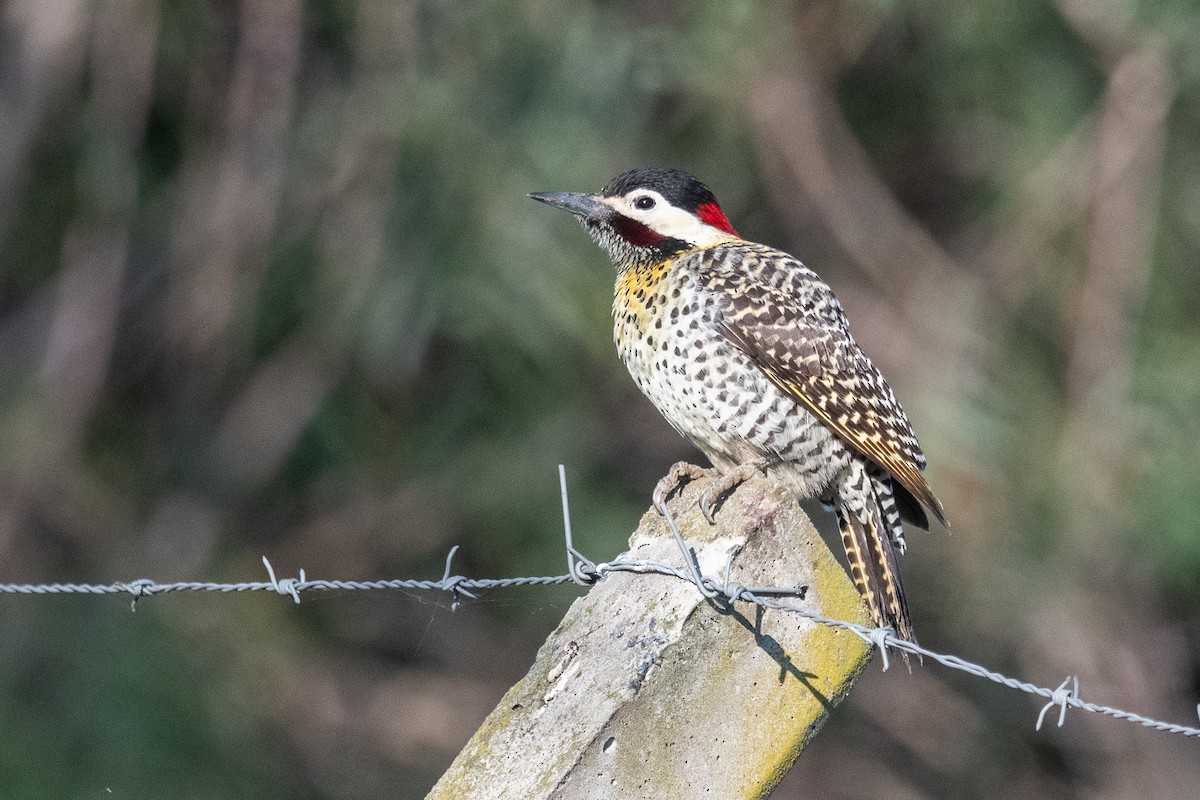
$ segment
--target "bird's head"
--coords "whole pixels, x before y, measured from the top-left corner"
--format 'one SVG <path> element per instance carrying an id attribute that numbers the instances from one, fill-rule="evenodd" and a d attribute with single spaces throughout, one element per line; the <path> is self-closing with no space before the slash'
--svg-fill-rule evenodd
<path id="1" fill-rule="evenodd" d="M 692 176 L 679 170 L 662 168 L 633 169 L 616 177 L 597 194 L 568 192 L 554 193 L 530 193 L 531 198 L 568 211 L 575 215 L 594 241 L 604 249 L 619 269 L 660 261 L 678 252 L 710 246 L 739 238 L 707 186 Z"/>

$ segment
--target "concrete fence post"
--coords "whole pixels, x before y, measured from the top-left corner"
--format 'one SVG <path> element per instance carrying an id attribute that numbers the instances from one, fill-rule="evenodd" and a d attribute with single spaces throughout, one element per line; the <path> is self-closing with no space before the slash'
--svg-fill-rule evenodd
<path id="1" fill-rule="evenodd" d="M 705 600 L 694 585 L 671 576 L 612 572 L 572 605 L 559 627 L 545 641 L 527 675 L 508 691 L 427 797 L 432 800 L 523 800 L 605 798 L 764 798 L 778 782 L 869 661 L 870 646 L 855 634 L 818 625 L 797 615 L 738 601 L 730 606 Z M 790 600 L 829 617 L 867 624 L 865 608 L 843 570 L 792 496 L 761 478 L 744 484 L 727 499 L 712 526 L 698 513 L 694 502 L 705 483 L 692 484 L 670 506 L 705 575 L 753 586 L 807 586 L 805 598 Z M 650 510 L 630 539 L 630 558 L 680 564 L 681 556 L 664 519 Z"/>

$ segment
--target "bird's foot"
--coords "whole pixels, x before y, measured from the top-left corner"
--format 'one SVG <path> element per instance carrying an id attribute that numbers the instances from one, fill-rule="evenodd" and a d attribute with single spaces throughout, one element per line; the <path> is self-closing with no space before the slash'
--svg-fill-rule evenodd
<path id="1" fill-rule="evenodd" d="M 719 476 L 703 490 L 697 502 L 699 509 L 707 521 L 711 524 L 715 524 L 715 514 L 717 506 L 721 504 L 724 497 L 742 483 L 762 473 L 764 468 L 758 464 L 742 464 L 730 471 Z"/>
<path id="2" fill-rule="evenodd" d="M 684 461 L 674 463 L 668 473 L 657 484 L 652 495 L 652 505 L 662 516 L 666 517 L 666 500 L 677 491 L 681 490 L 686 483 L 705 477 L 709 471 L 701 467 Z"/>

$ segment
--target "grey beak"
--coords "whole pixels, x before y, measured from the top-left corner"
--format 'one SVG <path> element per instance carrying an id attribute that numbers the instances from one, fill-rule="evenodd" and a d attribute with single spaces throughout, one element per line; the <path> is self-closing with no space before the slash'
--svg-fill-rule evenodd
<path id="1" fill-rule="evenodd" d="M 613 209 L 608 205 L 600 201 L 599 196 L 587 193 L 565 192 L 557 192 L 541 193 L 529 193 L 532 199 L 566 210 L 579 217 L 590 219 L 601 219 L 613 213 Z"/>

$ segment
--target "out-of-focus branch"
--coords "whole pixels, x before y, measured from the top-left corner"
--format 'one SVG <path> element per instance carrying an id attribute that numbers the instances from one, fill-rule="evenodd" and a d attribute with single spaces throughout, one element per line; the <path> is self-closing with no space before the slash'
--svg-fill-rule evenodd
<path id="1" fill-rule="evenodd" d="M 1086 404 L 1092 393 L 1109 385 L 1123 395 L 1128 383 L 1130 316 L 1140 307 L 1149 268 L 1147 248 L 1157 212 L 1156 188 L 1163 144 L 1163 125 L 1170 102 L 1171 90 L 1164 49 L 1154 42 L 1122 59 L 1112 72 L 1104 98 L 1092 168 L 1093 201 L 1085 277 L 1080 288 L 1070 344 L 1070 359 L 1067 376 L 1071 403 L 1077 407 Z"/>
<path id="2" fill-rule="evenodd" d="M 177 223 L 179 267 L 171 317 L 174 338 L 189 352 L 207 352 L 219 361 L 223 342 L 242 302 L 254 296 L 275 224 L 286 162 L 288 124 L 293 114 L 295 78 L 300 58 L 303 10 L 299 0 L 242 0 L 238 28 L 241 38 L 235 57 L 222 149 L 211 169 L 206 153 L 196 153 L 206 168 L 191 173 L 191 181 L 185 181 L 182 216 Z M 214 174 L 214 185 L 206 185 Z"/>
<path id="3" fill-rule="evenodd" d="M 1059 454 L 1073 509 L 1066 517 L 1073 522 L 1070 540 L 1084 547 L 1101 531 L 1124 495 L 1122 486 L 1131 430 L 1129 395 L 1132 365 L 1131 348 L 1135 316 L 1141 308 L 1150 267 L 1148 247 L 1157 214 L 1157 188 L 1164 138 L 1164 123 L 1172 93 L 1165 51 L 1160 42 L 1150 40 L 1115 62 L 1102 103 L 1092 163 L 1092 201 L 1086 268 L 1069 318 L 1067 379 L 1068 407 Z"/>
<path id="4" fill-rule="evenodd" d="M 985 242 L 977 257 L 988 285 L 988 296 L 1007 309 L 1015 308 L 1027 299 L 1039 276 L 1047 270 L 1061 271 L 1061 265 L 1047 255 L 1053 254 L 1052 243 L 1070 226 L 1079 223 L 1086 213 L 1092 197 L 1087 166 L 1090 149 L 1095 136 L 1096 120 L 1094 114 L 1087 114 L 1072 131 L 1062 138 L 1045 159 L 1023 177 L 1014 198 L 999 211 L 984 218 L 975 225 L 975 238 Z"/>
<path id="5" fill-rule="evenodd" d="M 389 215 L 397 195 L 396 170 L 382 167 L 396 162 L 408 116 L 391 97 L 412 67 L 417 46 L 417 9 L 412 3 L 361 3 L 357 8 L 357 27 L 363 35 L 356 53 L 356 69 L 362 77 L 351 85 L 349 94 L 339 101 L 339 138 L 332 150 L 337 159 L 329 166 L 329 176 L 321 200 L 320 248 L 327 267 L 336 281 L 337 302 L 331 317 L 338 329 L 323 332 L 326 339 L 343 340 L 348 330 L 358 331 L 377 290 L 383 264 L 403 269 L 408 265 L 395 263 L 395 254 L 389 251 Z M 420 337 L 414 334 L 412 352 L 405 355 L 416 363 L 421 357 Z M 405 322 L 414 315 L 411 308 L 390 308 L 390 312 Z M 344 324 L 347 319 L 357 321 L 355 325 Z"/>
<path id="6" fill-rule="evenodd" d="M 101 393 L 115 337 L 120 300 L 119 288 L 126 262 L 129 232 L 137 193 L 137 150 L 145 123 L 151 93 L 158 33 L 159 7 L 153 0 L 109 0 L 98 4 L 92 46 L 92 90 L 87 111 L 89 146 L 94 169 L 81 175 L 81 209 L 68 232 L 63 249 L 63 268 L 56 285 L 56 299 L 41 370 L 42 390 L 49 424 L 38 433 L 45 436 L 44 459 L 63 455 L 74 446 Z"/>
<path id="7" fill-rule="evenodd" d="M 873 166 L 828 95 L 826 87 L 818 85 L 805 65 L 796 58 L 788 72 L 772 74 L 754 89 L 751 108 L 763 148 L 782 160 L 787 169 L 786 178 L 801 187 L 816 205 L 837 240 L 858 265 L 881 285 L 893 286 L 900 275 L 919 284 L 941 280 L 955 271 L 952 260 L 925 230 L 905 212 Z"/>
<path id="8" fill-rule="evenodd" d="M 332 358 L 317 345 L 303 336 L 296 336 L 262 364 L 228 408 L 215 437 L 215 456 L 224 474 L 245 487 L 259 486 L 274 476 L 341 374 L 337 358 Z"/>
<path id="9" fill-rule="evenodd" d="M 11 0 L 0 7 L 0 70 L 0 187 L 6 187 L 0 193 L 0 246 L 4 243 L 15 204 L 21 196 L 22 179 L 38 131 L 63 94 L 70 90 L 84 61 L 87 26 L 93 4 L 77 0 L 46 2 L 42 0 Z M 0 258 L 0 270 L 5 267 Z"/>
<path id="10" fill-rule="evenodd" d="M 1160 175 L 1166 136 L 1165 123 L 1174 95 L 1165 43 L 1156 34 L 1140 30 L 1119 4 L 1059 0 L 1056 4 L 1066 20 L 1109 67 L 1107 85 L 1089 131 L 1090 152 L 1080 156 L 1077 163 L 1086 169 L 1085 212 L 1088 216 L 1086 261 L 1076 292 L 1068 294 L 1065 322 L 1067 407 L 1058 452 L 1067 546 L 1092 563 L 1093 596 L 1060 602 L 1069 607 L 1043 614 L 1042 638 L 1034 658 L 1068 652 L 1088 658 L 1088 644 L 1060 635 L 1063 614 L 1094 629 L 1122 632 L 1121 645 L 1093 653 L 1108 680 L 1126 690 L 1152 695 L 1139 685 L 1146 675 L 1177 659 L 1163 657 L 1165 638 L 1145 630 L 1150 615 L 1133 610 L 1147 598 L 1131 601 L 1111 579 L 1114 568 L 1102 547 L 1114 530 L 1128 494 L 1125 484 L 1134 438 L 1131 390 L 1134 334 L 1152 264 L 1150 246 L 1158 212 Z M 1110 798 L 1176 795 L 1182 783 L 1173 769 L 1173 758 L 1162 751 L 1146 751 L 1130 758 L 1130 743 L 1123 731 L 1105 730 L 1100 751 L 1112 754 L 1101 780 Z M 1073 757 L 1085 764 L 1097 749 L 1094 743 Z M 1148 695 L 1139 701 L 1152 706 L 1157 699 Z"/>

